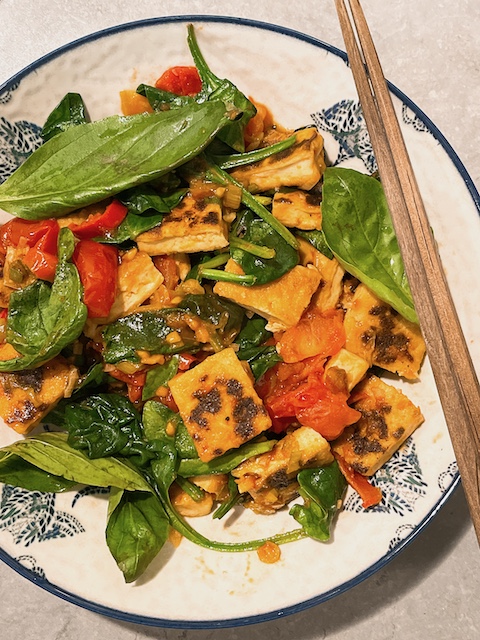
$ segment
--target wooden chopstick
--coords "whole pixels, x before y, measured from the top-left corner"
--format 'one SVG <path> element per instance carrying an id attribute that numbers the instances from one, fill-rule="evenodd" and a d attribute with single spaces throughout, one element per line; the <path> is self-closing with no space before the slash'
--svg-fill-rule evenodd
<path id="1" fill-rule="evenodd" d="M 335 0 L 338 15 L 350 63 L 390 211 L 429 357 L 478 541 L 480 542 L 480 386 L 454 305 L 427 215 L 392 102 L 391 97 L 362 8 L 358 0 L 348 0 L 349 12 L 344 0 Z"/>

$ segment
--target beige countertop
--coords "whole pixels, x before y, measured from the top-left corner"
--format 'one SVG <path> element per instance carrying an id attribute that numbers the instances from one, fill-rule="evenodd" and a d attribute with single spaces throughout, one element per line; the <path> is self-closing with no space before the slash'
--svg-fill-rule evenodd
<path id="1" fill-rule="evenodd" d="M 176 640 L 181 638 L 227 640 L 320 640 L 324 638 L 348 640 L 448 640 L 473 640 L 480 636 L 480 554 L 461 486 L 429 526 L 394 560 L 355 588 L 316 607 L 288 617 L 247 627 L 218 630 L 181 630 L 144 627 L 107 618 L 70 604 L 30 583 L 4 564 L 0 564 L 0 636 L 5 640 L 137 640 L 150 638 Z M 437 126 L 459 155 L 476 186 L 480 188 L 480 151 L 478 130 L 480 126 L 480 5 L 477 0 L 457 0 L 453 3 L 439 0 L 364 0 L 363 4 L 387 77 L 422 109 Z M 84 0 L 80 3 L 57 0 L 0 0 L 0 85 L 35 59 L 76 38 L 116 24 L 157 16 L 197 14 L 238 16 L 269 22 L 299 30 L 344 49 L 332 0 L 286 2 L 231 0 L 146 0 L 103 2 L 96 0 Z"/>

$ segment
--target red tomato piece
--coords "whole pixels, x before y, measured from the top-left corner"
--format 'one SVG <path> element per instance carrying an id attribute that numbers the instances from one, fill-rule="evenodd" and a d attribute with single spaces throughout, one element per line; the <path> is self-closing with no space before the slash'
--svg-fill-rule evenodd
<path id="1" fill-rule="evenodd" d="M 5 250 L 9 246 L 17 246 L 22 238 L 25 238 L 27 246 L 31 247 L 35 245 L 45 234 L 53 232 L 54 246 L 48 246 L 48 251 L 52 253 L 56 253 L 57 249 L 56 243 L 58 239 L 59 226 L 56 219 L 49 219 L 37 221 L 31 221 L 18 218 L 13 218 L 0 227 L 0 239 Z"/>
<path id="2" fill-rule="evenodd" d="M 174 66 L 165 71 L 155 83 L 155 87 L 162 90 L 182 96 L 193 96 L 199 93 L 202 87 L 202 83 L 197 68 L 190 66 Z"/>
<path id="3" fill-rule="evenodd" d="M 314 429 L 327 439 L 332 440 L 338 437 L 347 425 L 355 423 L 359 418 L 361 414 L 350 407 L 347 402 L 348 398 L 347 394 L 328 385 L 323 376 L 325 359 L 318 356 L 306 359 L 299 363 L 282 363 L 271 369 L 257 388 L 258 394 L 262 397 L 273 424 L 273 430 L 278 433 L 283 432 L 294 421 Z"/>
<path id="4" fill-rule="evenodd" d="M 84 291 L 83 298 L 88 310 L 88 317 L 104 317 L 108 316 L 116 295 L 118 263 L 118 251 L 116 247 L 99 243 L 89 239 L 81 239 L 76 246 L 72 259 L 77 268 Z"/>
<path id="5" fill-rule="evenodd" d="M 108 372 L 112 377 L 126 383 L 127 387 L 128 395 L 129 400 L 134 404 L 138 402 L 142 399 L 142 393 L 146 378 L 146 371 L 139 371 L 133 374 L 127 374 L 116 368 Z"/>
<path id="6" fill-rule="evenodd" d="M 70 227 L 71 231 L 79 238 L 84 239 L 90 239 L 96 237 L 104 236 L 106 232 L 112 231 L 118 227 L 127 215 L 128 208 L 119 201 L 114 199 L 106 208 L 103 213 L 97 213 L 90 216 L 82 223 L 78 225 L 74 225 Z"/>
<path id="7" fill-rule="evenodd" d="M 345 345 L 346 337 L 343 322 L 344 315 L 342 311 L 333 309 L 323 313 L 314 308 L 306 311 L 298 323 L 293 327 L 286 330 L 278 341 L 277 348 L 284 361 L 288 363 L 298 362 L 307 358 L 314 356 L 328 357 L 338 352 Z"/>
<path id="8" fill-rule="evenodd" d="M 356 471 L 340 456 L 334 452 L 334 455 L 339 465 L 340 470 L 349 484 L 360 496 L 362 500 L 362 506 L 366 509 L 369 507 L 374 506 L 380 503 L 382 499 L 382 492 L 378 487 L 374 487 L 367 478 Z"/>

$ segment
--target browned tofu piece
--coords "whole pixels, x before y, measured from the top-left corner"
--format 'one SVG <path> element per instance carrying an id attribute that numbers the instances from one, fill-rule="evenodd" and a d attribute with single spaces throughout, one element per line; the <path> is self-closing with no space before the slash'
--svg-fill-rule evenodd
<path id="1" fill-rule="evenodd" d="M 170 389 L 186 427 L 194 441 L 200 460 L 207 462 L 233 448 L 237 448 L 258 435 L 271 426 L 271 421 L 263 405 L 254 388 L 252 381 L 231 347 L 209 357 L 189 371 L 175 377 L 169 383 Z"/>
<path id="2" fill-rule="evenodd" d="M 76 368 L 65 361 L 62 357 L 58 356 L 42 366 L 32 370 L 0 373 L 0 415 L 7 425 L 19 433 L 26 434 L 31 431 L 65 394 L 71 390 L 78 378 L 78 372 Z"/>
<path id="3" fill-rule="evenodd" d="M 303 230 L 320 230 L 322 223 L 322 214 L 318 196 L 316 196 L 306 191 L 299 190 L 291 192 L 279 192 L 275 193 L 272 204 L 272 214 L 287 227 L 297 228 Z"/>
<path id="4" fill-rule="evenodd" d="M 251 192 L 256 193 L 284 187 L 297 187 L 307 191 L 313 188 L 319 181 L 325 169 L 323 145 L 323 138 L 313 126 L 296 131 L 296 142 L 289 148 L 260 161 L 240 167 L 231 172 L 232 176 Z M 288 137 L 287 133 L 284 137 Z"/>
<path id="5" fill-rule="evenodd" d="M 228 246 L 228 228 L 222 217 L 222 210 L 219 198 L 212 196 L 201 199 L 195 199 L 191 194 L 187 193 L 180 203 L 168 214 L 164 218 L 160 225 L 139 235 L 136 240 L 139 249 L 151 255 L 158 255 L 178 253 L 194 253 L 202 251 L 211 251 Z"/>
<path id="6" fill-rule="evenodd" d="M 296 477 L 298 471 L 303 468 L 323 466 L 331 463 L 333 459 L 329 443 L 317 432 L 309 427 L 301 427 L 287 435 L 275 445 L 271 451 L 248 459 L 233 470 L 231 474 L 235 477 L 240 493 L 250 493 L 252 500 L 247 506 L 260 513 L 272 513 L 283 506 L 296 496 L 298 488 Z"/>
<path id="7" fill-rule="evenodd" d="M 350 392 L 365 376 L 369 368 L 369 363 L 364 359 L 357 355 L 350 352 L 347 349 L 343 348 L 330 358 L 329 358 L 325 366 L 324 374 L 326 379 L 335 387 Z"/>
<path id="8" fill-rule="evenodd" d="M 284 330 L 297 324 L 310 301 L 320 282 L 320 275 L 317 269 L 311 265 L 307 267 L 297 265 L 283 276 L 272 282 L 262 285 L 244 286 L 226 282 L 217 282 L 213 289 L 216 294 L 224 297 L 254 312 L 268 320 L 267 330 L 274 332 Z M 242 268 L 232 259 L 226 265 L 225 270 L 237 274 L 243 274 Z"/>
<path id="9" fill-rule="evenodd" d="M 364 285 L 360 284 L 356 289 L 345 316 L 344 324 L 347 338 L 345 347 L 350 351 L 360 356 L 369 362 L 370 366 L 374 365 L 409 379 L 416 379 L 427 349 L 418 326 L 405 319 L 388 305 L 382 301 Z"/>
<path id="10" fill-rule="evenodd" d="M 353 390 L 354 397 L 359 399 L 350 405 L 361 413 L 361 418 L 354 425 L 347 427 L 340 437 L 332 444 L 333 451 L 338 454 L 359 473 L 368 476 L 372 475 L 389 460 L 392 455 L 424 420 L 422 413 L 401 391 L 392 386 L 387 384 L 374 375 L 370 375 Z"/>
<path id="11" fill-rule="evenodd" d="M 117 278 L 117 294 L 106 322 L 109 323 L 134 311 L 158 289 L 163 282 L 164 278 L 160 271 L 154 265 L 151 257 L 145 252 L 133 249 L 124 255 L 118 269 Z"/>
<path id="12" fill-rule="evenodd" d="M 307 241 L 301 238 L 297 238 L 299 245 L 300 263 L 305 266 L 312 265 L 317 269 L 320 274 L 321 279 L 317 290 L 312 298 L 312 305 L 323 312 L 335 308 L 339 304 L 343 291 L 343 286 L 342 281 L 345 271 L 336 258 L 330 259 L 316 249 Z"/>

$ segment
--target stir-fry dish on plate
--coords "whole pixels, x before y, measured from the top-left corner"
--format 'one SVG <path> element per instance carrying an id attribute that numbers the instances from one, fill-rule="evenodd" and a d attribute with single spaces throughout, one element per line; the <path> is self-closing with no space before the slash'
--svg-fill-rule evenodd
<path id="1" fill-rule="evenodd" d="M 168 68 L 155 84 L 121 92 L 122 114 L 91 122 L 81 95 L 70 92 L 51 113 L 42 130 L 43 143 L 0 187 L 0 208 L 13 216 L 0 229 L 0 414 L 6 426 L 26 436 L 0 450 L 0 482 L 38 491 L 65 492 L 81 485 L 110 488 L 106 541 L 127 582 L 136 581 L 166 542 L 177 546 L 182 537 L 207 548 L 225 552 L 256 550 L 265 563 L 280 558 L 280 544 L 308 536 L 320 542 L 329 539 L 348 484 L 359 493 L 366 510 L 383 500 L 373 476 L 423 421 L 422 411 L 391 383 L 392 373 L 408 381 L 416 380 L 426 352 L 379 178 L 326 164 L 322 137 L 313 125 L 292 131 L 276 121 L 269 107 L 258 103 L 209 69 L 190 25 L 188 42 L 195 66 Z M 238 542 L 213 541 L 197 531 L 192 518 L 210 515 L 221 522 L 232 510 L 245 508 L 269 517 L 288 508 L 293 527 L 267 538 Z"/>

